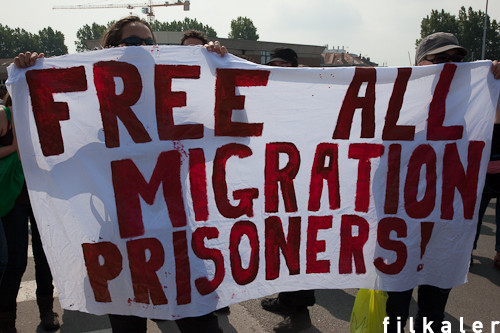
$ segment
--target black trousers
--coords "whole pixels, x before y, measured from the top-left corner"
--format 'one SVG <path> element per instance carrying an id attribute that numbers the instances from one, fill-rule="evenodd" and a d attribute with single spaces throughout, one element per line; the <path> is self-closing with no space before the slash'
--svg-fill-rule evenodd
<path id="1" fill-rule="evenodd" d="M 28 219 L 31 224 L 33 254 L 35 262 L 35 276 L 37 288 L 36 293 L 37 296 L 52 296 L 53 292 L 52 275 L 45 256 L 34 216 L 30 205 L 26 204 L 16 204 L 14 207 L 6 216 L 2 217 L 2 221 L 7 242 L 8 252 L 8 263 L 2 279 L 0 283 L 0 312 L 16 312 L 16 300 L 23 275 L 27 266 L 28 234 Z"/>
<path id="2" fill-rule="evenodd" d="M 7 242 L 4 231 L 3 226 L 3 224 L 0 218 L 0 283 L 2 280 L 3 272 L 4 272 L 7 266 L 8 259 Z"/>
<path id="3" fill-rule="evenodd" d="M 441 332 L 442 322 L 444 318 L 444 312 L 448 297 L 451 289 L 444 289 L 428 285 L 422 285 L 418 287 L 418 310 L 416 319 L 414 321 L 414 328 L 416 333 L 422 333 L 423 318 L 425 317 L 427 322 L 433 321 L 431 327 L 434 332 Z M 388 333 L 394 333 L 398 332 L 397 328 L 400 324 L 401 330 L 404 327 L 409 316 L 409 306 L 412 296 L 413 289 L 401 292 L 388 292 L 388 299 L 386 305 L 387 314 L 389 318 Z"/>
<path id="4" fill-rule="evenodd" d="M 488 187 L 485 185 L 480 203 L 479 213 L 478 218 L 477 230 L 474 242 L 473 249 L 477 249 L 477 243 L 481 232 L 482 220 L 485 214 L 487 208 L 491 199 L 496 198 L 495 213 L 496 230 L 496 234 L 495 251 L 500 252 L 500 195 L 492 191 L 488 191 Z"/>
<path id="5" fill-rule="evenodd" d="M 188 317 L 176 320 L 175 322 L 182 333 L 222 333 L 222 330 L 219 328 L 217 316 L 213 312 L 211 313 L 197 317 Z M 110 314 L 108 316 L 110 320 L 113 333 L 145 333 L 147 330 L 147 318 L 138 317 L 136 316 L 114 315 Z"/>
<path id="6" fill-rule="evenodd" d="M 297 311 L 301 309 L 304 309 L 315 304 L 315 299 L 314 290 L 299 290 L 297 291 L 287 292 L 283 292 L 279 293 L 278 298 L 281 303 L 288 307 Z"/>

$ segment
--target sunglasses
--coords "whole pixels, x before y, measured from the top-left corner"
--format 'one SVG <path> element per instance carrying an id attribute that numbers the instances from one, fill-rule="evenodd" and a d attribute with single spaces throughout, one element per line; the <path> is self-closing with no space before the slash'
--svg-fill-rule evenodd
<path id="1" fill-rule="evenodd" d="M 433 59 L 430 59 L 426 57 L 425 60 L 432 62 L 433 64 L 437 64 L 451 62 L 462 62 L 464 59 L 464 55 L 460 54 L 455 54 L 451 55 L 445 52 L 441 52 L 443 53 L 436 54 Z"/>
<path id="2" fill-rule="evenodd" d="M 138 46 L 143 44 L 144 43 L 146 45 L 154 45 L 154 40 L 150 38 L 148 38 L 144 39 L 136 36 L 132 36 L 125 38 L 117 42 L 116 45 L 117 46 L 121 44 L 125 44 L 127 46 Z"/>

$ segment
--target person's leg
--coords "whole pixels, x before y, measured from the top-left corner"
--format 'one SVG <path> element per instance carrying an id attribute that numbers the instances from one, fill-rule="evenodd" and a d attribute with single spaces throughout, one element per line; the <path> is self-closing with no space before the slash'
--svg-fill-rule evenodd
<path id="1" fill-rule="evenodd" d="M 495 214 L 496 228 L 496 237 L 495 248 L 496 254 L 494 258 L 494 264 L 495 268 L 500 269 L 500 197 L 497 197 L 496 200 Z"/>
<path id="2" fill-rule="evenodd" d="M 387 333 L 402 332 L 406 324 L 409 314 L 409 307 L 412 296 L 413 289 L 408 290 L 400 292 L 387 292 L 388 298 L 386 304 L 386 311 L 389 318 L 389 323 Z M 398 331 L 398 326 L 401 328 Z"/>
<path id="3" fill-rule="evenodd" d="M 8 258 L 7 242 L 2 222 L 0 218 L 0 282 L 1 282 L 3 274 L 7 266 Z"/>
<path id="4" fill-rule="evenodd" d="M 35 265 L 35 276 L 37 287 L 36 294 L 42 327 L 48 331 L 54 330 L 60 327 L 58 316 L 53 310 L 53 304 L 54 300 L 53 295 L 53 289 L 54 291 L 52 276 L 43 248 L 35 218 L 34 218 L 32 211 L 30 215 L 30 220 L 32 239 L 32 246 Z"/>
<path id="5" fill-rule="evenodd" d="M 418 311 L 415 326 L 415 332 L 422 332 L 424 318 L 427 323 L 432 322 L 434 323 L 430 326 L 434 332 L 441 332 L 442 322 L 444 319 L 444 313 L 448 297 L 451 289 L 444 289 L 428 285 L 420 285 L 418 291 Z"/>
<path id="6" fill-rule="evenodd" d="M 197 333 L 202 331 L 208 333 L 220 333 L 224 332 L 220 329 L 217 316 L 212 312 L 203 316 L 193 317 L 188 317 L 180 319 L 175 321 L 179 329 L 183 333 Z"/>
<path id="7" fill-rule="evenodd" d="M 16 301 L 22 277 L 25 271 L 27 264 L 28 232 L 28 218 L 29 212 L 21 205 L 15 205 L 11 212 L 2 218 L 2 222 L 7 242 L 8 254 L 8 261 L 7 266 L 0 284 L 0 329 L 15 329 L 16 311 Z"/>
<path id="8" fill-rule="evenodd" d="M 315 303 L 315 299 L 314 290 L 297 290 L 299 291 L 288 292 L 284 292 L 280 293 L 278 297 L 281 303 L 286 304 L 288 308 L 297 309 L 305 308 L 309 306 L 313 306 Z"/>
<path id="9" fill-rule="evenodd" d="M 495 212 L 496 232 L 495 252 L 500 252 L 500 197 L 496 197 Z"/>
<path id="10" fill-rule="evenodd" d="M 30 220 L 32 240 L 32 245 L 33 253 L 35 264 L 35 277 L 37 285 L 37 289 L 36 291 L 37 297 L 42 296 L 52 296 L 54 288 L 52 275 L 43 248 L 41 240 L 36 221 L 32 213 L 30 215 Z"/>
<path id="11" fill-rule="evenodd" d="M 473 246 L 473 250 L 477 248 L 477 243 L 480 235 L 482 223 L 482 219 L 483 219 L 485 212 L 491 199 L 491 195 L 487 193 L 483 192 L 480 203 L 479 211 L 478 216 L 477 228 L 474 242 Z"/>
<path id="12" fill-rule="evenodd" d="M 145 333 L 147 330 L 147 318 L 145 318 L 134 316 L 121 315 L 109 314 L 108 317 L 110 321 L 112 330 L 113 333 Z"/>

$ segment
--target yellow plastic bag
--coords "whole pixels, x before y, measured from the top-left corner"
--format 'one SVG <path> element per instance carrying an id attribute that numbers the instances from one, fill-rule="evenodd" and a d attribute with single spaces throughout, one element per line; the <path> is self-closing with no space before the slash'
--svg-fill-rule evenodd
<path id="1" fill-rule="evenodd" d="M 388 297 L 386 292 L 382 291 L 367 289 L 359 289 L 353 307 L 350 322 L 350 333 L 383 333 L 384 330 L 382 322 L 387 315 L 386 312 L 386 302 Z"/>

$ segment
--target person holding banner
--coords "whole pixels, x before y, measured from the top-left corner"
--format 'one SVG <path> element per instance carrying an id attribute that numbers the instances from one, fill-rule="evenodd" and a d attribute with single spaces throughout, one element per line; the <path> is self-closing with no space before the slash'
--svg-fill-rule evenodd
<path id="1" fill-rule="evenodd" d="M 153 31 L 147 22 L 135 16 L 130 16 L 118 21 L 109 28 L 103 37 L 102 44 L 105 47 L 143 45 L 152 45 L 156 43 Z M 213 312 L 199 317 L 183 318 L 175 321 L 182 333 L 198 332 L 200 327 L 204 327 L 204 331 L 209 332 L 222 332 L 219 327 L 218 320 Z M 109 316 L 113 332 L 146 332 L 147 326 L 147 319 L 139 317 L 110 314 Z M 224 56 L 227 52 L 225 47 L 221 47 L 217 41 L 216 43 L 206 43 L 208 51 L 214 51 Z"/>
<path id="2" fill-rule="evenodd" d="M 267 311 L 280 314 L 285 315 L 285 319 L 273 328 L 275 332 L 296 332 L 311 327 L 311 321 L 308 307 L 315 304 L 315 299 L 314 290 L 300 290 L 289 292 L 280 292 L 276 298 L 266 298 L 262 299 L 261 304 L 262 308 Z M 290 48 L 277 48 L 272 51 L 270 60 L 266 65 L 280 67 L 298 67 L 298 57 L 296 52 Z"/>
<path id="3" fill-rule="evenodd" d="M 416 50 L 415 66 L 422 66 L 452 62 L 462 62 L 467 54 L 467 50 L 463 47 L 459 45 L 457 38 L 451 33 L 437 32 L 422 39 Z M 413 327 L 416 332 L 423 332 L 423 327 L 430 328 L 435 332 L 441 332 L 442 323 L 446 304 L 451 289 L 440 288 L 436 286 L 428 285 L 420 285 L 418 288 L 418 310 L 416 319 Z M 392 333 L 401 332 L 406 325 L 406 322 L 409 316 L 409 305 L 412 297 L 413 289 L 400 292 L 388 292 L 388 297 L 386 305 L 386 309 L 388 318 L 388 325 L 384 320 L 384 326 L 387 325 L 387 332 Z M 495 79 L 500 79 L 500 65 L 497 61 L 493 61 L 492 70 Z M 497 106 L 496 119 L 499 119 L 500 109 L 500 102 Z"/>
<path id="4" fill-rule="evenodd" d="M 180 45 L 186 46 L 190 46 L 205 45 L 209 43 L 204 33 L 200 31 L 194 30 L 188 30 L 183 33 L 183 36 Z"/>
<path id="5" fill-rule="evenodd" d="M 148 22 L 136 16 L 128 16 L 116 22 L 108 28 L 103 37 L 100 45 L 105 48 L 114 47 L 135 46 L 156 45 L 156 40 L 152 29 Z M 219 326 L 217 316 L 212 312 L 205 315 L 197 317 L 186 317 L 175 321 L 180 331 L 184 333 L 199 332 L 201 327 L 203 327 L 203 332 L 214 333 L 222 332 Z M 134 333 L 147 332 L 147 318 L 126 315 L 108 314 L 113 332 L 118 333 L 129 332 Z M 222 57 L 227 54 L 227 49 L 218 42 L 208 42 L 204 39 L 202 34 L 191 34 L 185 39 L 183 39 L 181 45 L 202 45 L 210 52 L 214 52 L 218 54 Z M 43 53 L 29 52 L 19 54 L 16 58 L 14 62 L 17 67 L 24 68 L 29 67 L 35 64 L 37 59 L 44 56 Z"/>
<path id="6" fill-rule="evenodd" d="M 3 277 L 0 282 L 0 332 L 17 332 L 15 326 L 17 305 L 16 301 L 22 278 L 27 265 L 28 237 L 28 220 L 31 226 L 33 255 L 35 260 L 36 294 L 37 302 L 40 312 L 41 326 L 46 330 L 54 330 L 60 327 L 57 313 L 53 313 L 53 292 L 52 275 L 43 248 L 31 206 L 20 162 L 17 153 L 16 140 L 12 130 L 11 99 L 7 93 L 5 100 L 5 106 L 0 113 L 0 163 L 3 175 L 0 179 L 0 185 L 2 201 L 0 208 L 0 214 L 6 238 L 8 257 L 7 265 Z"/>
<path id="7" fill-rule="evenodd" d="M 496 236 L 495 249 L 496 254 L 493 260 L 493 264 L 495 268 L 500 270 L 500 116 L 496 115 L 492 140 L 490 160 L 488 167 L 485 183 L 480 204 L 477 229 L 473 249 L 476 249 L 481 230 L 482 220 L 489 204 L 492 198 L 496 199 L 495 210 Z M 473 262 L 472 255 L 471 257 L 471 265 Z"/>
<path id="8" fill-rule="evenodd" d="M 267 64 L 267 65 L 271 66 L 280 67 L 298 67 L 298 58 L 297 54 L 293 49 L 289 48 L 275 48 L 271 54 L 271 58 Z"/>
<path id="9" fill-rule="evenodd" d="M 3 225 L 0 218 L 0 282 L 1 282 L 3 274 L 6 268 L 8 259 L 7 244 L 3 227 Z M 4 135 L 2 134 L 7 131 L 7 127 L 5 124 L 8 124 L 7 118 L 7 114 L 0 110 L 0 123 L 3 124 L 0 128 L 0 137 Z M 6 93 L 5 85 L 2 84 L 0 87 L 0 94 L 1 100 L 0 104 L 3 106 Z M 0 147 L 0 150 L 4 148 L 5 147 Z M 3 177 L 3 173 L 1 176 L 0 177 Z"/>
<path id="10" fill-rule="evenodd" d="M 7 264 L 8 255 L 7 248 L 7 242 L 5 237 L 5 233 L 3 227 L 3 225 L 0 218 L 0 282 L 1 282 L 3 274 L 6 268 Z M 6 124 L 8 124 L 7 117 L 6 113 L 0 111 L 0 123 L 3 124 L 0 128 L 0 136 L 3 136 L 4 132 L 6 132 L 7 128 Z M 5 96 L 7 92 L 5 85 L 1 83 L 0 88 L 0 105 L 3 106 Z M 4 176 L 1 173 L 0 178 Z M 0 146 L 0 150 L 4 149 Z"/>

